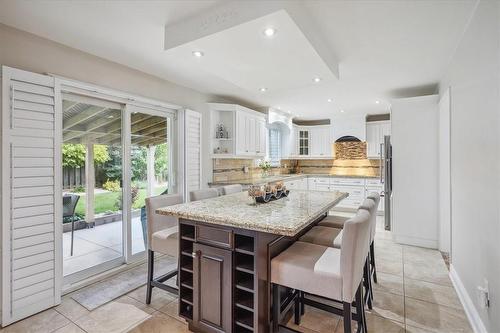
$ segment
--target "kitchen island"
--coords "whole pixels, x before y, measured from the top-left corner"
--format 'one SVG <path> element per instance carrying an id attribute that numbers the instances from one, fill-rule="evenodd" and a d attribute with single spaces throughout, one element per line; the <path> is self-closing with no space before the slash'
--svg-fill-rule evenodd
<path id="1" fill-rule="evenodd" d="M 288 197 L 262 204 L 255 204 L 246 192 L 161 208 L 156 213 L 179 217 L 179 315 L 188 321 L 190 330 L 194 332 L 269 332 L 271 320 L 270 263 L 272 258 L 280 253 L 320 220 L 331 209 L 349 195 L 343 192 L 325 192 L 301 190 L 292 190 Z"/>

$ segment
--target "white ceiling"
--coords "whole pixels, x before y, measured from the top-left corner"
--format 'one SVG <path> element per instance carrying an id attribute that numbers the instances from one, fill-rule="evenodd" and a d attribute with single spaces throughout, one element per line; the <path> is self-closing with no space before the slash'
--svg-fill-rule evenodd
<path id="1" fill-rule="evenodd" d="M 340 110 L 345 110 L 344 114 L 379 113 L 386 111 L 391 98 L 433 91 L 458 43 L 474 7 L 475 0 L 395 1 L 303 1 L 305 13 L 338 59 L 340 76 L 336 78 L 294 21 L 285 11 L 279 11 L 165 51 L 164 46 L 164 27 L 194 16 L 220 3 L 206 0 L 200 1 L 5 1 L 0 1 L 0 22 L 189 87 L 205 92 L 233 98 L 259 106 L 279 107 L 301 118 L 330 118 L 341 115 Z M 261 30 L 271 25 L 277 29 L 277 34 L 271 39 L 264 38 Z M 206 56 L 197 59 L 190 54 L 194 50 L 202 50 Z M 313 83 L 314 76 L 322 77 L 322 82 Z M 268 92 L 260 93 L 259 87 L 268 87 Z"/>

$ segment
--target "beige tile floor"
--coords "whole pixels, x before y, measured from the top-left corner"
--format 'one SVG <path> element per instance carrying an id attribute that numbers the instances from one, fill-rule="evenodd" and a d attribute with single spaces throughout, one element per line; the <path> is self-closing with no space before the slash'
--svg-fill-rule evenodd
<path id="1" fill-rule="evenodd" d="M 472 332 L 465 314 L 449 279 L 446 266 L 439 252 L 415 247 L 403 246 L 393 243 L 389 232 L 383 230 L 380 219 L 375 243 L 379 283 L 374 286 L 375 299 L 373 311 L 367 311 L 367 324 L 369 333 L 441 333 Z M 154 289 L 152 305 L 145 305 L 145 287 L 143 286 L 115 300 L 92 311 L 87 310 L 76 302 L 68 295 L 64 296 L 62 304 L 0 330 L 0 333 L 42 333 L 46 332 L 69 333 L 110 333 L 131 332 L 135 333 L 166 332 L 170 333 L 189 332 L 185 321 L 177 316 L 178 301 L 176 297 L 160 290 Z M 288 325 L 302 332 L 312 333 L 333 332 L 343 332 L 343 324 L 340 317 L 308 307 L 299 327 L 293 325 L 292 320 Z"/>

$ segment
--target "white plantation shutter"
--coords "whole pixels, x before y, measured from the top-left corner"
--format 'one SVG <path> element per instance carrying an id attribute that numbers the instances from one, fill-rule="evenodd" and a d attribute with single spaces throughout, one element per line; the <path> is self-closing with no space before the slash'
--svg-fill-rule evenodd
<path id="1" fill-rule="evenodd" d="M 184 140 L 185 146 L 185 190 L 186 196 L 189 200 L 189 192 L 191 191 L 200 189 L 202 185 L 202 167 L 201 150 L 202 142 L 201 144 L 202 132 L 202 117 L 200 113 L 189 110 L 185 110 L 185 131 L 184 129 L 185 136 Z"/>
<path id="2" fill-rule="evenodd" d="M 2 211 L 2 273 L 2 325 L 4 326 L 60 303 L 62 268 L 61 239 L 62 217 L 61 207 L 60 160 L 60 151 L 61 119 L 60 112 L 56 112 L 56 106 L 60 101 L 55 90 L 54 78 L 2 66 Z"/>

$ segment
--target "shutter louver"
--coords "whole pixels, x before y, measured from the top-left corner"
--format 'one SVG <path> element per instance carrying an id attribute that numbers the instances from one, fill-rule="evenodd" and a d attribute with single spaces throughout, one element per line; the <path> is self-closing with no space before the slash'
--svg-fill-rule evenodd
<path id="1" fill-rule="evenodd" d="M 60 210 L 61 198 L 60 182 L 56 178 L 60 164 L 60 116 L 56 111 L 56 106 L 59 101 L 56 95 L 54 78 L 5 67 L 2 67 L 2 74 L 2 202 L 2 325 L 6 325 L 60 303 L 62 256 L 60 252 L 62 217 Z"/>
<path id="2" fill-rule="evenodd" d="M 200 113 L 186 109 L 185 114 L 185 174 L 186 192 L 187 194 L 191 191 L 200 189 L 202 184 L 201 145 L 202 118 Z M 189 195 L 186 196 L 189 198 Z"/>

